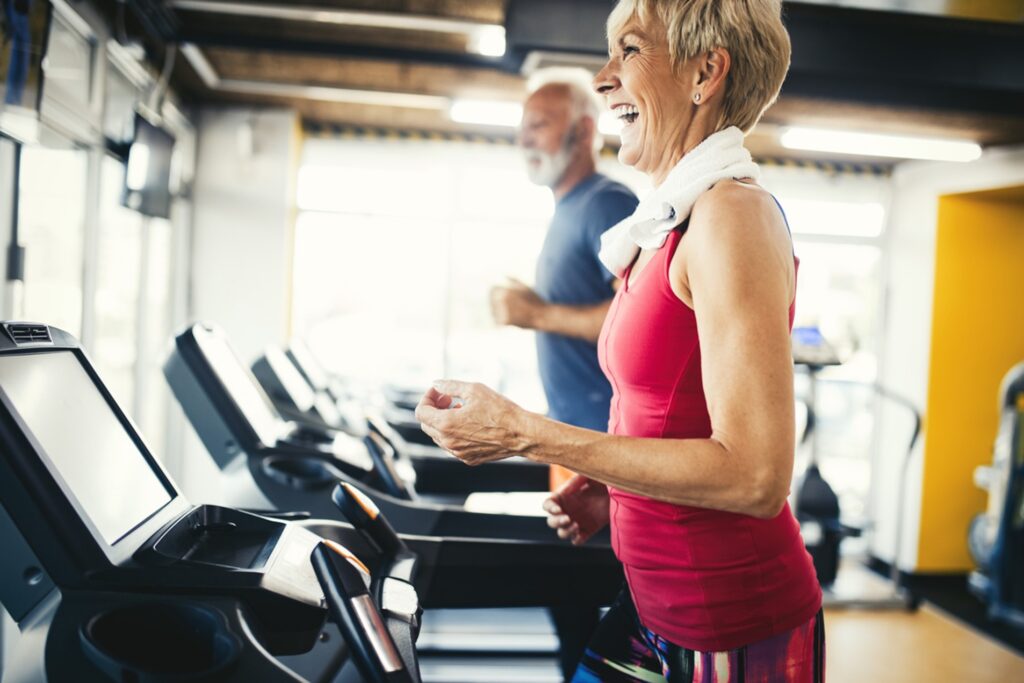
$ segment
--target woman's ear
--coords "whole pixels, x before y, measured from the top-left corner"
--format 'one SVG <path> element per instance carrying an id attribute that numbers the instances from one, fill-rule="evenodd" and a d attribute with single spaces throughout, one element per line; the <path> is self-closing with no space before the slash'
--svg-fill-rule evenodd
<path id="1" fill-rule="evenodd" d="M 702 93 L 702 97 L 705 101 L 724 88 L 726 77 L 731 67 L 731 57 L 728 51 L 722 47 L 717 47 L 701 55 L 698 65 L 698 79 L 697 83 Z"/>

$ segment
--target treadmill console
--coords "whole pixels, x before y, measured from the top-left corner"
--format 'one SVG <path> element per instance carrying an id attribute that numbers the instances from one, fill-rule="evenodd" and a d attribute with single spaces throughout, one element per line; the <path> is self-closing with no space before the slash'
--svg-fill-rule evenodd
<path id="1" fill-rule="evenodd" d="M 818 327 L 814 326 L 796 327 L 792 330 L 792 352 L 794 364 L 816 369 L 828 366 L 840 365 L 841 361 L 835 348 L 829 342 Z"/>
<path id="2" fill-rule="evenodd" d="M 297 680 L 274 657 L 299 657 L 315 651 L 316 681 L 330 672 L 331 679 L 352 653 L 361 671 L 376 661 L 365 648 L 352 648 L 353 643 L 384 639 L 385 645 L 395 647 L 369 594 L 370 576 L 345 567 L 365 568 L 339 541 L 364 543 L 353 529 L 322 527 L 337 539 L 329 542 L 303 525 L 223 507 L 190 504 L 178 490 L 102 382 L 73 337 L 46 325 L 18 326 L 46 333 L 19 336 L 1 323 L 8 336 L 0 336 L 0 548 L 0 600 L 24 633 L 13 679 L 89 682 L 112 680 Z M 373 625 L 341 623 L 342 641 L 321 639 L 328 613 L 325 593 L 331 606 L 369 603 Z M 349 579 L 342 586 L 317 573 L 314 561 L 324 543 L 330 543 L 342 560 L 332 560 L 335 574 L 348 571 Z M 419 675 L 400 665 L 386 669 L 387 680 L 415 683 Z"/>
<path id="3" fill-rule="evenodd" d="M 264 445 L 273 446 L 287 431 L 286 424 L 282 421 L 271 400 L 256 380 L 238 358 L 224 333 L 218 328 L 197 325 L 189 328 L 198 350 L 208 365 L 213 378 L 220 383 L 229 398 Z"/>
<path id="4" fill-rule="evenodd" d="M 331 433 L 331 442 L 310 442 L 294 423 L 284 421 L 257 380 L 232 350 L 223 331 L 213 326 L 195 324 L 176 336 L 174 350 L 165 365 L 164 371 L 173 392 L 207 449 L 221 468 L 226 470 L 242 453 L 249 457 L 270 456 L 278 453 L 311 452 L 323 459 L 361 474 L 372 472 L 373 464 L 365 444 L 359 439 L 340 432 Z"/>
<path id="5" fill-rule="evenodd" d="M 87 372 L 79 356 L 69 349 L 0 356 L 0 388 L 6 408 L 24 428 L 46 468 L 84 520 L 98 542 L 109 548 L 167 505 L 178 493 L 149 452 L 141 448 L 137 437 L 128 431 Z M 133 495 L 117 495 L 129 491 Z"/>

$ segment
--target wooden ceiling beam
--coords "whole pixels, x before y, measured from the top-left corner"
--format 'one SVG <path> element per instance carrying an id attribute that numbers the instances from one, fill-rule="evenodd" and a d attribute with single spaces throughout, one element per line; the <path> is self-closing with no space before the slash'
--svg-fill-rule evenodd
<path id="1" fill-rule="evenodd" d="M 253 53 L 236 50 L 208 49 L 205 54 L 222 79 L 228 79 L 299 83 L 306 85 L 399 92 L 441 96 L 513 100 L 519 100 L 525 93 L 525 80 L 520 76 L 492 69 L 461 68 L 456 66 L 421 64 L 392 61 L 366 61 L 357 59 L 302 55 L 273 54 L 264 52 Z"/>

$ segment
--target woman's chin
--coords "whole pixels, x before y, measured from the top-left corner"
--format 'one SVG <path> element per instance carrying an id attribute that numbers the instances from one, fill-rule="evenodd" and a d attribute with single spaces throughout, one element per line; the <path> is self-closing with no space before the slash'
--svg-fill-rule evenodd
<path id="1" fill-rule="evenodd" d="M 618 160 L 623 164 L 629 166 L 635 166 L 638 160 L 639 156 L 638 152 L 633 145 L 623 142 L 618 151 Z"/>

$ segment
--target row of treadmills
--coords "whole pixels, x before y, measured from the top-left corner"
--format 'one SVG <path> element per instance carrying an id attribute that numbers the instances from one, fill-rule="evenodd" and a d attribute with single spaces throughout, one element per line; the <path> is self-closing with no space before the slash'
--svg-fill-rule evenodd
<path id="1" fill-rule="evenodd" d="M 207 505 L 187 501 L 110 393 L 77 340 L 61 330 L 41 324 L 0 322 L 0 601 L 16 625 L 0 660 L 3 683 L 50 681 L 149 683 L 180 681 L 264 681 L 383 682 L 528 680 L 507 663 L 509 647 L 477 647 L 476 668 L 437 666 L 445 650 L 444 629 L 462 620 L 464 630 L 490 631 L 499 643 L 523 609 L 559 605 L 589 606 L 609 603 L 623 582 L 606 537 L 579 548 L 558 540 L 539 515 L 509 513 L 493 503 L 527 491 L 538 501 L 547 483 L 547 469 L 516 459 L 469 469 L 425 442 L 409 413 L 410 396 L 396 396 L 380 411 L 354 405 L 302 347 L 269 351 L 250 368 L 241 363 L 218 328 L 196 324 L 177 336 L 164 370 L 171 388 L 223 478 L 223 499 Z M 534 680 L 558 680 L 552 658 L 549 672 Z"/>

